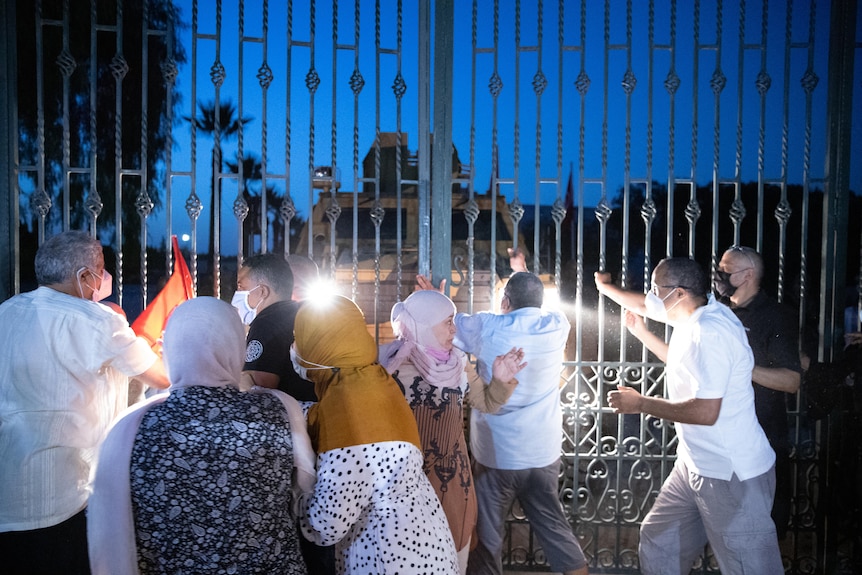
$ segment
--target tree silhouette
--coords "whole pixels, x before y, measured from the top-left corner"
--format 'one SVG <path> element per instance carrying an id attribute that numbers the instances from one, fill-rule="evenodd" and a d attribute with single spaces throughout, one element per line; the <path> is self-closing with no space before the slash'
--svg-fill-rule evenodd
<path id="1" fill-rule="evenodd" d="M 251 117 L 237 117 L 237 107 L 229 100 L 225 100 L 216 105 L 215 101 L 205 102 L 198 102 L 198 115 L 192 118 L 185 115 L 184 119 L 194 123 L 196 129 L 212 137 L 214 141 L 211 158 L 210 204 L 211 208 L 209 238 L 209 256 L 213 256 L 215 252 L 215 211 L 221 208 L 217 203 L 221 197 L 220 179 L 217 187 L 215 177 L 216 167 L 220 173 L 222 169 L 222 153 L 221 146 L 226 141 L 236 136 L 242 127 L 252 121 Z"/>
<path id="2" fill-rule="evenodd" d="M 63 3 L 57 0 L 41 2 L 41 60 L 37 60 L 37 4 L 19 0 L 16 13 L 17 21 L 19 165 L 36 167 L 44 160 L 44 187 L 33 172 L 23 172 L 20 220 L 22 237 L 33 236 L 39 209 L 51 205 L 45 216 L 46 234 L 57 233 L 65 224 L 63 192 L 68 180 L 69 227 L 83 229 L 94 216 L 100 240 L 129 254 L 139 252 L 143 219 L 135 202 L 149 198 L 153 211 L 161 207 L 164 185 L 159 168 L 168 153 L 172 124 L 181 99 L 173 86 L 176 71 L 187 59 L 179 35 L 183 27 L 179 9 L 169 0 L 149 0 L 145 10 L 142 2 L 123 2 L 119 14 L 116 0 L 95 0 L 100 24 L 122 23 L 122 48 L 118 50 L 116 39 L 105 30 L 99 31 L 95 54 L 91 52 L 91 3 L 87 0 L 69 0 L 67 45 L 59 28 L 44 22 L 63 20 Z M 149 37 L 144 60 L 141 23 L 146 19 L 149 30 L 164 30 L 164 36 Z M 123 274 L 134 280 L 141 262 L 127 256 L 123 261 Z M 36 69 L 41 68 L 42 88 L 38 93 Z M 115 217 L 118 192 L 121 200 L 120 220 Z M 91 92 L 91 73 L 95 66 L 95 86 Z M 41 136 L 38 105 L 42 101 Z M 127 173 L 119 182 L 117 175 L 120 169 Z M 118 111 L 118 88 L 123 91 Z M 90 193 L 94 176 L 96 196 Z M 21 263 L 33 261 L 22 254 Z M 143 86 L 144 74 L 150 80 Z M 141 212 L 148 215 L 147 204 Z M 66 165 L 73 169 L 66 175 Z"/>
<path id="3" fill-rule="evenodd" d="M 261 235 L 261 196 L 260 192 L 263 170 L 262 162 L 254 152 L 246 152 L 241 162 L 238 156 L 235 162 L 226 161 L 228 172 L 239 174 L 241 164 L 243 177 L 241 193 L 248 207 L 248 212 L 242 223 L 242 234 L 243 240 L 241 248 L 245 258 L 254 253 L 254 237 Z M 273 187 L 268 185 L 267 187 L 271 188 L 272 196 L 276 195 Z M 269 199 L 269 189 L 266 197 Z"/>
<path id="4" fill-rule="evenodd" d="M 261 234 L 262 213 L 261 213 L 262 163 L 257 155 L 252 152 L 247 152 L 242 159 L 243 184 L 242 193 L 244 198 L 247 203 L 249 211 L 243 222 L 244 256 L 252 255 L 255 250 L 254 238 Z M 285 241 L 290 241 L 291 253 L 298 239 L 303 221 L 297 216 L 293 216 L 298 225 L 291 226 L 291 238 L 285 238 L 285 225 L 280 213 L 280 209 L 283 198 L 272 184 L 266 184 L 266 218 L 269 224 L 270 236 L 272 240 L 272 251 L 283 254 Z M 232 173 L 239 173 L 239 161 L 226 161 L 227 169 Z"/>

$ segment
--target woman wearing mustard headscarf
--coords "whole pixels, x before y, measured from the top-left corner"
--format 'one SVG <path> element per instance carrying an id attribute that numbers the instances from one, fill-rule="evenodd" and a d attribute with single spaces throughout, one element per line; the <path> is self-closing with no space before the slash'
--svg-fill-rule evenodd
<path id="1" fill-rule="evenodd" d="M 336 569 L 339 573 L 457 575 L 458 567 L 453 539 L 436 494 L 423 471 L 423 459 L 416 422 L 403 394 L 394 380 L 377 361 L 377 346 L 367 331 L 363 314 L 352 301 L 337 295 L 329 302 L 304 304 L 296 316 L 293 361 L 298 373 L 314 382 L 319 401 L 308 413 L 309 434 L 317 454 L 318 478 L 313 494 L 303 498 L 301 527 L 305 535 L 319 545 L 335 545 Z"/>
<path id="2" fill-rule="evenodd" d="M 465 368 L 467 362 L 466 353 L 453 347 L 455 304 L 445 294 L 432 290 L 416 291 L 391 309 L 391 322 L 397 340 L 380 348 L 380 362 L 393 376 L 407 399 L 417 421 L 424 457 L 424 470 L 436 493 L 446 515 L 458 553 L 460 572 L 466 573 L 471 537 L 477 521 L 477 503 L 464 429 L 464 404 L 486 412 L 495 412 L 505 403 L 518 383 L 514 376 L 522 367 L 523 350 L 513 349 L 494 360 L 491 383 L 487 385 L 477 379 L 469 384 Z"/>

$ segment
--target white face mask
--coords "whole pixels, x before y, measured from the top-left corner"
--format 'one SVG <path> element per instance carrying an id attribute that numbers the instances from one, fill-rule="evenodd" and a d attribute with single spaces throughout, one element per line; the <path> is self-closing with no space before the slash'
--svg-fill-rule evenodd
<path id="1" fill-rule="evenodd" d="M 670 323 L 668 317 L 668 312 L 678 305 L 681 300 L 679 300 L 673 304 L 670 309 L 666 309 L 664 303 L 675 292 L 675 288 L 663 298 L 659 298 L 653 291 L 649 291 L 646 296 L 644 303 L 646 310 L 646 315 L 651 319 L 665 323 Z"/>
<path id="2" fill-rule="evenodd" d="M 331 369 L 336 371 L 340 368 L 333 366 L 328 366 L 314 363 L 304 359 L 296 352 L 295 346 L 290 346 L 290 357 L 295 372 L 302 378 L 310 381 L 307 371 L 318 370 Z M 302 363 L 309 365 L 313 367 L 305 367 Z"/>
<path id="3" fill-rule="evenodd" d="M 249 290 L 237 290 L 232 298 L 231 305 L 236 308 L 244 325 L 250 325 L 257 315 L 256 307 L 251 307 L 248 302 L 249 294 L 260 287 L 259 285 Z"/>
<path id="4" fill-rule="evenodd" d="M 104 300 L 112 294 L 112 275 L 104 268 L 101 277 L 101 283 L 97 288 L 92 286 L 87 282 L 84 283 L 93 290 L 91 297 L 92 301 L 98 302 Z M 92 271 L 85 267 L 78 270 L 77 275 L 79 291 L 81 294 L 82 299 L 83 297 L 83 291 L 80 278 L 80 273 L 83 271 Z M 94 275 L 98 275 L 94 272 L 90 272 Z"/>

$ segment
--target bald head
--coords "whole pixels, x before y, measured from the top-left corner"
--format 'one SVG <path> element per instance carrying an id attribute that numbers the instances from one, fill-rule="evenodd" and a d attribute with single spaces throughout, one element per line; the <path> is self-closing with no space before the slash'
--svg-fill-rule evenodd
<path id="1" fill-rule="evenodd" d="M 736 272 L 745 271 L 749 269 L 753 272 L 754 279 L 759 286 L 764 274 L 764 265 L 762 256 L 755 249 L 745 246 L 733 246 L 725 251 L 721 259 L 722 263 L 727 264 L 724 271 Z"/>

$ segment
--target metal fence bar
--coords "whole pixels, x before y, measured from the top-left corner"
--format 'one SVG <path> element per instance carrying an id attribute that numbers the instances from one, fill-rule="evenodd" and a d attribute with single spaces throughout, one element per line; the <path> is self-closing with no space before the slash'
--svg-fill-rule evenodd
<path id="1" fill-rule="evenodd" d="M 69 178 L 71 165 L 70 150 L 69 100 L 70 78 L 78 64 L 68 49 L 69 35 L 69 0 L 64 0 L 62 10 L 62 20 L 61 29 L 63 49 L 58 58 L 57 64 L 60 68 L 63 76 L 62 89 L 62 138 L 61 142 L 62 148 L 63 168 L 63 230 L 70 229 L 70 216 L 71 194 Z M 90 232 L 92 236 L 96 236 L 95 226 L 91 225 Z"/>
<path id="2" fill-rule="evenodd" d="M 118 0 L 116 5 L 117 11 L 114 29 L 115 33 L 115 53 L 112 63 L 112 72 L 115 86 L 114 117 L 114 182 L 121 182 L 121 175 L 123 159 L 123 121 L 123 79 L 128 72 L 129 68 L 123 53 L 123 31 L 124 25 L 122 0 Z M 114 200 L 115 204 L 114 223 L 117 231 L 116 235 L 117 245 L 115 257 L 115 275 L 117 287 L 117 304 L 123 305 L 125 281 L 124 268 L 124 249 L 125 241 L 123 235 L 124 227 L 123 222 L 122 185 L 116 185 L 114 191 Z"/>
<path id="3" fill-rule="evenodd" d="M 241 266 L 246 248 L 244 244 L 245 237 L 243 231 L 244 225 L 249 213 L 249 204 L 244 196 L 245 174 L 245 152 L 244 141 L 245 135 L 243 118 L 244 114 L 244 61 L 246 36 L 245 29 L 245 0 L 238 0 L 237 35 L 237 42 L 236 46 L 237 54 L 237 113 L 240 120 L 236 130 L 237 141 L 236 164 L 237 191 L 233 204 L 233 214 L 237 222 L 237 233 L 236 266 L 238 271 Z M 263 243 L 261 251 L 266 252 L 266 245 Z M 252 250 L 254 246 L 247 246 L 247 250 Z M 261 121 L 265 123 L 266 117 L 262 116 Z"/>
<path id="4" fill-rule="evenodd" d="M 432 101 L 431 83 L 432 43 L 432 24 L 433 18 L 430 3 L 420 1 L 418 9 L 419 17 L 418 26 L 419 30 L 418 63 L 419 69 L 428 72 L 419 75 L 418 98 L 418 182 L 417 186 L 418 202 L 417 246 L 418 266 L 418 273 L 430 277 L 432 276 L 431 265 L 431 217 L 430 213 L 431 147 L 431 117 Z"/>
<path id="5" fill-rule="evenodd" d="M 353 71 L 350 78 L 350 85 L 353 96 L 353 127 L 352 150 L 352 166 L 353 174 L 354 206 L 358 201 L 357 193 L 359 188 L 360 172 L 360 165 L 359 161 L 360 145 L 359 141 L 360 133 L 359 123 L 360 95 L 365 83 L 363 76 L 360 70 L 360 45 L 361 29 L 360 25 L 361 5 L 360 0 L 355 0 L 354 7 L 353 49 Z M 351 287 L 351 294 L 354 299 L 358 298 L 359 287 L 357 274 L 353 273 Z M 352 256 L 354 271 L 358 266 L 358 252 L 354 248 Z"/>
<path id="6" fill-rule="evenodd" d="M 4 301 L 20 291 L 20 278 L 18 257 L 21 252 L 18 229 L 20 214 L 18 195 L 11 192 L 17 190 L 20 168 L 17 142 L 18 134 L 18 121 L 16 112 L 18 108 L 18 68 L 16 59 L 18 34 L 17 29 L 17 5 L 13 0 L 7 0 L 0 11 L 0 29 L 2 36 L 0 43 L 0 53 L 11 55 L 4 58 L 0 57 L 0 79 L 6 88 L 0 91 L 0 175 L 0 210 L 0 301 Z"/>
<path id="7" fill-rule="evenodd" d="M 190 89 L 192 105 L 192 119 L 189 123 L 190 151 L 190 190 L 184 206 L 191 225 L 191 243 L 189 269 L 193 284 L 193 288 L 196 293 L 199 285 L 198 270 L 198 221 L 203 205 L 197 193 L 197 123 L 194 119 L 197 108 L 197 81 L 198 77 L 197 66 L 193 65 L 190 72 L 191 78 L 191 84 Z M 191 40 L 191 62 L 197 62 L 198 46 L 197 38 L 199 17 L 198 2 L 193 0 L 192 7 Z"/>
<path id="8" fill-rule="evenodd" d="M 453 82 L 454 0 L 438 0 L 435 4 L 434 21 L 435 25 L 434 44 L 435 62 L 434 66 L 433 107 L 433 132 L 434 136 L 431 148 L 431 232 L 431 265 L 432 273 L 435 278 L 446 278 L 451 274 L 452 262 L 451 254 L 452 250 L 451 214 L 452 210 L 452 136 Z"/>
<path id="9" fill-rule="evenodd" d="M 149 81 L 148 66 L 149 44 L 149 3 L 143 3 L 143 10 L 141 40 L 141 72 L 142 76 L 140 100 L 141 109 L 140 146 L 139 150 L 140 158 L 139 192 L 136 198 L 135 204 L 140 220 L 140 257 L 141 265 L 140 270 L 141 278 L 142 301 L 145 307 L 149 301 L 148 294 L 148 283 L 149 271 L 147 246 L 148 242 L 148 218 L 152 212 L 154 204 L 149 194 L 149 180 L 147 160 L 148 154 L 148 131 Z"/>

